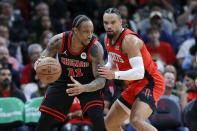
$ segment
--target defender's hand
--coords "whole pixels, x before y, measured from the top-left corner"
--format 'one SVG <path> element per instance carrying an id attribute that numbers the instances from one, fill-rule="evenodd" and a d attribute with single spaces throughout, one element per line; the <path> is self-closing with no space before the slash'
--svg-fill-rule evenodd
<path id="1" fill-rule="evenodd" d="M 74 81 L 74 84 L 67 84 L 68 87 L 73 87 L 68 89 L 65 91 L 67 92 L 69 96 L 75 96 L 81 94 L 83 92 L 85 92 L 85 87 L 76 80 L 71 76 L 70 77 L 73 83 Z"/>
<path id="2" fill-rule="evenodd" d="M 111 79 L 115 79 L 115 75 L 113 71 L 110 69 L 105 67 L 101 67 L 98 69 L 98 74 L 99 72 L 100 76 L 110 80 Z"/>

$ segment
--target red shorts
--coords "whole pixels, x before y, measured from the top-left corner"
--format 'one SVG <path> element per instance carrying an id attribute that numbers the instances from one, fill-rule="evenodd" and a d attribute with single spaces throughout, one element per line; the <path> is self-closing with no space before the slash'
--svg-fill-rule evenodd
<path id="1" fill-rule="evenodd" d="M 157 71 L 153 72 L 155 73 L 150 74 L 147 72 L 145 72 L 145 76 L 144 79 L 135 81 L 129 84 L 129 87 L 123 91 L 119 100 L 129 108 L 131 108 L 136 98 L 138 98 L 142 101 L 150 105 L 150 106 L 153 110 L 153 112 L 156 108 L 158 101 L 164 92 L 165 88 L 165 83 L 163 77 L 161 73 Z"/>

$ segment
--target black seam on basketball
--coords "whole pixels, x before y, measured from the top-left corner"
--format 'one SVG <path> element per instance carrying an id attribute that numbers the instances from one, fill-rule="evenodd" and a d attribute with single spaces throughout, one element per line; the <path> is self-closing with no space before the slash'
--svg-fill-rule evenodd
<path id="1" fill-rule="evenodd" d="M 52 75 L 60 73 L 60 71 L 52 74 L 50 74 L 46 73 L 48 74 L 38 73 L 36 74 L 38 75 Z"/>
<path id="2" fill-rule="evenodd" d="M 46 65 L 41 65 L 36 68 L 36 70 L 40 68 L 40 67 L 52 65 L 56 65 L 56 66 L 60 64 L 46 64 L 48 65 L 44 64 Z"/>

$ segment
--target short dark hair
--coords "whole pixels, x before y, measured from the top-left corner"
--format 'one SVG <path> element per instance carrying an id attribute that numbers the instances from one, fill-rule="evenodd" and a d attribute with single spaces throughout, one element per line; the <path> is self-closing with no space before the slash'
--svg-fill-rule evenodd
<path id="1" fill-rule="evenodd" d="M 106 10 L 105 10 L 104 14 L 105 13 L 111 14 L 114 13 L 120 17 L 121 19 L 122 17 L 122 16 L 120 12 L 117 8 L 110 8 Z"/>
<path id="2" fill-rule="evenodd" d="M 190 71 L 186 72 L 185 76 L 186 76 L 194 80 L 197 78 L 197 72 L 194 70 L 188 70 Z"/>
<path id="3" fill-rule="evenodd" d="M 151 33 L 152 31 L 156 31 L 161 32 L 161 30 L 159 26 L 149 26 L 151 27 L 147 28 L 147 34 Z"/>
<path id="4" fill-rule="evenodd" d="M 72 28 L 76 27 L 77 29 L 81 24 L 82 22 L 87 21 L 91 21 L 91 20 L 88 16 L 84 15 L 79 15 L 75 17 L 72 24 Z"/>

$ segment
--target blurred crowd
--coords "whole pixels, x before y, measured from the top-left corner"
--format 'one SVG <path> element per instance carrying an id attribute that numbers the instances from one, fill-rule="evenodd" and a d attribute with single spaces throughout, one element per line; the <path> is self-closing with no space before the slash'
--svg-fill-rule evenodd
<path id="1" fill-rule="evenodd" d="M 197 110 L 197 104 L 196 100 L 197 96 L 197 12 L 197 0 L 1 0 L 0 3 L 0 83 L 0 97 L 16 97 L 25 102 L 36 97 L 44 96 L 48 84 L 41 82 L 37 77 L 33 67 L 34 62 L 38 59 L 42 51 L 47 45 L 50 38 L 54 35 L 65 31 L 72 30 L 72 21 L 75 16 L 79 14 L 85 14 L 90 17 L 94 24 L 94 32 L 102 43 L 105 54 L 104 58 L 107 62 L 107 57 L 106 49 L 104 45 L 104 38 L 105 34 L 102 21 L 102 16 L 105 10 L 110 7 L 114 7 L 119 9 L 121 13 L 124 27 L 128 28 L 137 33 L 141 36 L 145 43 L 147 48 L 151 55 L 153 60 L 157 63 L 159 71 L 163 74 L 166 84 L 166 90 L 159 103 L 157 112 L 152 115 L 149 121 L 161 131 L 169 131 L 174 130 L 181 131 L 185 131 L 189 130 L 194 131 L 194 126 L 197 125 L 196 118 Z M 111 105 L 124 89 L 128 87 L 127 82 L 112 80 L 107 82 L 104 91 L 105 105 L 104 114 L 106 115 L 109 110 Z M 91 123 L 85 119 L 86 126 L 81 130 L 86 131 L 91 130 Z M 128 131 L 134 131 L 131 125 L 125 122 L 124 129 Z M 65 125 L 60 129 L 63 131 L 71 131 L 72 126 Z M 177 105 L 177 110 L 174 114 L 171 104 Z M 73 123 L 68 121 L 73 117 L 69 116 L 65 122 L 68 124 Z M 82 118 L 79 112 L 74 116 Z M 162 117 L 162 113 L 171 116 Z M 172 116 L 179 112 L 178 116 Z M 194 107 L 196 111 L 191 112 Z M 77 121 L 76 123 L 81 123 L 81 121 Z M 77 124 L 78 127 L 82 125 Z M 78 110 L 80 111 L 80 106 Z"/>

